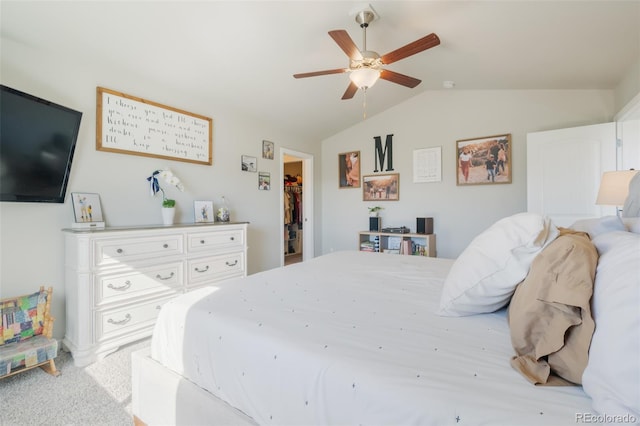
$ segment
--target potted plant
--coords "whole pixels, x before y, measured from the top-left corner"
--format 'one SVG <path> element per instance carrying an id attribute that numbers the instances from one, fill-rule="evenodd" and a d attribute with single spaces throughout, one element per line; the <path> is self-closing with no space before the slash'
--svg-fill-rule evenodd
<path id="1" fill-rule="evenodd" d="M 170 169 L 161 169 L 153 172 L 151 176 L 146 179 L 150 182 L 151 191 L 151 195 L 154 196 L 159 192 L 161 192 L 163 197 L 162 206 L 162 210 L 163 224 L 170 225 L 174 223 L 176 200 L 167 198 L 164 190 L 160 187 L 157 176 L 161 176 L 169 184 L 176 187 L 179 191 L 184 191 L 184 188 L 179 178 L 172 173 Z"/>
<path id="2" fill-rule="evenodd" d="M 378 212 L 383 209 L 382 207 L 378 206 L 374 206 L 372 207 L 368 207 L 370 217 L 377 217 L 379 213 Z"/>

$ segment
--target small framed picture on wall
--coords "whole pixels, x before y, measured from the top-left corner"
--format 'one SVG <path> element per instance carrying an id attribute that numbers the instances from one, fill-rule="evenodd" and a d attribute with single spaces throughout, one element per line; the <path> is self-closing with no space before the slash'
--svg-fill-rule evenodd
<path id="1" fill-rule="evenodd" d="M 252 156 L 244 155 L 242 155 L 241 160 L 241 167 L 242 171 L 255 172 L 257 171 L 257 158 Z"/>
<path id="2" fill-rule="evenodd" d="M 393 174 L 383 174 L 363 176 L 363 201 L 399 201 L 399 176 L 398 172 Z"/>
<path id="3" fill-rule="evenodd" d="M 270 173 L 268 172 L 259 172 L 258 175 L 258 189 L 261 190 L 270 190 Z"/>
<path id="4" fill-rule="evenodd" d="M 338 154 L 339 172 L 339 188 L 358 188 L 361 186 L 360 165 L 360 151 L 353 151 L 349 152 Z"/>
<path id="5" fill-rule="evenodd" d="M 264 159 L 268 159 L 273 160 L 274 158 L 274 143 L 270 141 L 264 140 L 263 139 L 262 146 L 262 156 Z"/>

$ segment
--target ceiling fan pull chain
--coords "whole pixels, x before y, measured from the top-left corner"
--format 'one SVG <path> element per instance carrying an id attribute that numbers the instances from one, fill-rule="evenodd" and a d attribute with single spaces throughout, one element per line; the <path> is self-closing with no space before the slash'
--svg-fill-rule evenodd
<path id="1" fill-rule="evenodd" d="M 363 120 L 366 120 L 366 105 L 367 107 L 366 100 L 367 89 L 365 86 L 363 89 Z"/>

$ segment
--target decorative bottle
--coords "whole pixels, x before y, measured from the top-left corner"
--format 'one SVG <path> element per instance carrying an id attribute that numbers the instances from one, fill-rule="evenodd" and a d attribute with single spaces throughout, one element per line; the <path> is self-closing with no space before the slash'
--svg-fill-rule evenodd
<path id="1" fill-rule="evenodd" d="M 219 222 L 229 222 L 230 219 L 229 210 L 225 196 L 222 196 L 221 206 L 217 209 L 217 213 L 216 217 Z"/>

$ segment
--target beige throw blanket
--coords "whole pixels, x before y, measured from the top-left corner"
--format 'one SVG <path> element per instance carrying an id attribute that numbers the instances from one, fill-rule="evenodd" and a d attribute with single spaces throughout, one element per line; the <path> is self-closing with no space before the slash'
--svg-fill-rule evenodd
<path id="1" fill-rule="evenodd" d="M 588 362 L 588 352 L 595 325 L 591 315 L 590 302 L 593 292 L 593 285 L 598 258 L 598 254 L 586 233 L 578 233 L 561 228 L 561 234 L 535 258 L 528 275 L 518 286 L 511 300 L 508 314 L 512 343 L 517 355 L 511 359 L 511 365 L 533 384 L 557 385 L 580 384 L 583 372 Z"/>

